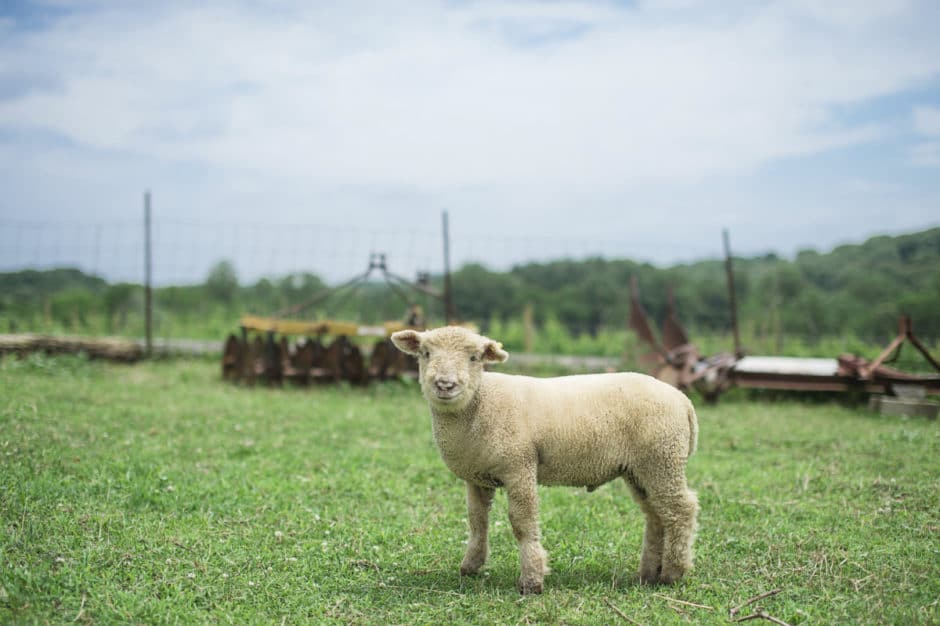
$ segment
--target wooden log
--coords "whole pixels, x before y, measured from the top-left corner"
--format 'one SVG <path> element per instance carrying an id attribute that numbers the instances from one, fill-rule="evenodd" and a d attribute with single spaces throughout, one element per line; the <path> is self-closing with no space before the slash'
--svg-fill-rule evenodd
<path id="1" fill-rule="evenodd" d="M 13 354 L 21 357 L 32 352 L 43 352 L 47 354 L 72 354 L 85 353 L 91 358 L 131 363 L 141 359 L 144 353 L 142 347 L 134 341 L 115 338 L 98 338 L 71 336 L 58 336 L 31 334 L 17 334 L 15 335 L 0 335 L 0 354 Z"/>

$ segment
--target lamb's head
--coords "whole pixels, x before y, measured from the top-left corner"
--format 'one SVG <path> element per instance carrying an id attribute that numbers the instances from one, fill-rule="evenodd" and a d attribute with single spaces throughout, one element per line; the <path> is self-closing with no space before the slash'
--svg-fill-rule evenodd
<path id="1" fill-rule="evenodd" d="M 423 332 L 407 330 L 394 333 L 391 338 L 393 342 L 400 350 L 417 358 L 419 365 L 419 379 L 423 393 L 430 403 L 439 410 L 450 412 L 462 409 L 474 398 L 480 387 L 484 364 L 504 362 L 508 358 L 508 354 L 499 343 L 461 327 L 450 326 Z"/>

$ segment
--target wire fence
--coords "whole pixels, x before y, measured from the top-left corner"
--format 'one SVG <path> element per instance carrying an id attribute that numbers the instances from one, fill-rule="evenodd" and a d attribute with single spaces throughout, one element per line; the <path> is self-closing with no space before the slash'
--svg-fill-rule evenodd
<path id="1" fill-rule="evenodd" d="M 191 220 L 154 215 L 152 222 L 152 274 L 155 287 L 203 283 L 213 265 L 223 260 L 233 263 L 241 284 L 250 284 L 263 277 L 283 276 L 294 273 L 311 273 L 334 285 L 364 271 L 372 253 L 386 253 L 390 269 L 401 275 L 413 278 L 418 272 L 443 273 L 443 233 L 434 225 L 404 229 L 326 226 L 313 223 L 282 223 Z M 144 220 L 69 221 L 0 220 L 0 271 L 8 272 L 26 269 L 76 268 L 112 282 L 144 282 Z M 596 257 L 643 260 L 655 257 L 657 251 L 673 246 L 667 241 L 625 241 L 600 237 L 500 236 L 462 231 L 451 225 L 451 266 L 456 269 L 467 263 L 480 263 L 494 270 L 506 270 L 518 263 Z M 684 249 L 691 256 L 719 256 L 718 241 L 695 250 Z"/>
<path id="2" fill-rule="evenodd" d="M 232 264 L 241 287 L 253 286 L 262 278 L 278 279 L 293 274 L 314 274 L 329 285 L 339 285 L 365 272 L 374 253 L 384 253 L 390 272 L 410 280 L 421 274 L 440 275 L 444 273 L 444 231 L 440 223 L 408 228 L 382 228 L 359 225 L 337 226 L 308 223 L 285 223 L 189 219 L 153 214 L 150 221 L 151 277 L 154 288 L 205 284 L 213 267 L 223 260 Z M 145 284 L 146 219 L 135 220 L 56 220 L 0 219 L 0 272 L 72 268 L 104 279 L 109 283 Z M 216 311 L 208 318 L 186 312 L 169 302 L 170 294 L 162 293 L 151 307 L 142 302 L 106 305 L 107 313 L 84 315 L 82 304 L 66 299 L 45 301 L 40 310 L 29 309 L 30 313 L 0 315 L 0 332 L 30 331 L 120 335 L 147 338 L 147 342 L 188 341 L 196 337 L 220 337 L 232 330 L 239 311 Z M 502 272 L 520 263 L 594 257 L 635 259 L 665 246 L 664 242 L 628 242 L 600 237 L 500 236 L 489 233 L 463 231 L 451 221 L 449 236 L 451 268 L 455 270 L 471 262 Z M 341 317 L 362 322 L 396 318 L 406 311 L 398 298 L 372 297 L 364 309 Z M 580 346 L 581 353 L 594 354 L 612 350 L 600 336 L 592 346 Z M 420 303 L 430 315 L 444 318 L 444 307 L 423 297 Z M 267 300 L 258 313 L 270 313 L 277 304 Z M 607 339 L 619 354 L 622 339 Z M 343 303 L 335 297 L 329 307 L 334 313 Z M 577 334 L 586 329 L 571 328 Z"/>
<path id="3" fill-rule="evenodd" d="M 282 223 L 164 217 L 156 213 L 151 224 L 153 287 L 204 284 L 218 262 L 231 261 L 241 287 L 253 286 L 262 278 L 281 278 L 291 274 L 314 274 L 330 285 L 339 285 L 367 270 L 372 253 L 385 253 L 389 271 L 411 280 L 420 273 L 443 274 L 444 240 L 440 224 L 427 223 L 415 228 L 382 228 L 360 225 L 340 226 L 311 223 Z M 145 225 L 141 219 L 52 221 L 0 218 L 0 273 L 31 269 L 74 268 L 114 283 L 145 283 Z M 690 259 L 719 258 L 723 252 L 720 240 L 703 237 L 698 248 L 667 241 L 618 239 L 608 234 L 596 237 L 510 236 L 470 231 L 450 219 L 451 267 L 455 270 L 473 261 L 500 272 L 522 263 L 594 257 L 640 261 L 654 259 L 661 248 L 681 248 Z M 13 312 L 18 296 L 7 294 L 8 311 L 0 317 L 0 332 L 32 331 L 121 334 L 141 338 L 145 333 L 144 302 L 103 305 L 108 313 L 84 319 L 80 301 L 49 299 L 23 317 Z M 197 312 L 180 315 L 168 300 L 170 294 L 162 293 L 155 306 L 154 337 L 164 338 L 223 337 L 242 310 L 229 310 L 209 319 Z M 746 343 L 770 353 L 780 352 L 784 336 L 791 345 L 804 333 L 807 347 L 819 340 L 819 334 L 785 328 L 773 300 L 741 323 Z M 608 317 L 621 321 L 606 326 L 621 334 L 596 336 L 594 323 L 566 320 L 566 333 L 589 343 L 565 351 L 587 354 L 605 354 L 609 350 L 620 350 L 629 306 L 625 297 Z M 865 352 L 862 343 L 878 346 L 895 327 L 895 306 L 884 305 L 875 325 L 853 337 L 859 345 L 805 348 L 805 353 Z M 697 340 L 707 350 L 716 349 L 702 333 L 718 332 L 713 343 L 728 342 L 723 333 L 730 328 L 729 312 L 723 302 L 724 288 L 712 292 L 721 302 L 696 312 Z M 402 315 L 405 309 L 397 299 L 382 303 L 379 295 L 362 308 L 357 321 L 366 322 L 377 316 Z M 268 314 L 279 305 L 256 290 L 264 304 L 252 312 Z M 518 319 L 515 327 L 500 328 L 504 335 L 524 335 Z M 662 296 L 663 285 L 643 285 L 644 293 Z M 494 319 L 478 313 L 474 318 L 485 323 Z M 933 336 L 925 326 L 923 332 L 928 341 Z M 663 311 L 651 311 L 660 320 Z"/>

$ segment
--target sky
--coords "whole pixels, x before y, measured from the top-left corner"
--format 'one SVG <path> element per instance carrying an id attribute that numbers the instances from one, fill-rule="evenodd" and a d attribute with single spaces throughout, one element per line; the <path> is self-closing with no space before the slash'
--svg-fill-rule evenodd
<path id="1" fill-rule="evenodd" d="M 142 193 L 152 190 L 157 283 L 201 281 L 211 263 L 228 257 L 244 279 L 289 271 L 312 271 L 335 281 L 363 270 L 371 250 L 388 252 L 390 265 L 402 274 L 441 267 L 441 211 L 448 211 L 453 266 L 476 260 L 499 270 L 528 260 L 603 255 L 670 265 L 721 256 L 721 229 L 729 228 L 735 255 L 783 255 L 940 226 L 940 4 L 934 0 L 752 0 L 715 3 L 697 0 L 577 1 L 412 0 L 408 2 L 208 1 L 0 0 L 0 270 L 75 264 L 113 279 L 138 280 L 142 273 Z"/>

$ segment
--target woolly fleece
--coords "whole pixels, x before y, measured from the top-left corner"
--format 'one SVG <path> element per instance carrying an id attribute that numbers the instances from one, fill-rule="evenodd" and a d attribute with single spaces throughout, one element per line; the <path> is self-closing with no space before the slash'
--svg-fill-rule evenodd
<path id="1" fill-rule="evenodd" d="M 657 379 L 636 372 L 543 378 L 506 375 L 484 371 L 484 365 L 503 362 L 509 357 L 499 343 L 457 326 L 422 332 L 406 330 L 393 334 L 392 341 L 399 349 L 418 358 L 420 385 L 431 409 L 434 438 L 443 461 L 452 472 L 466 482 L 470 536 L 460 572 L 465 575 L 476 574 L 487 559 L 489 511 L 495 488 L 505 488 L 509 503 L 509 518 L 520 549 L 520 593 L 541 593 L 547 568 L 547 554 L 542 547 L 539 528 L 537 484 L 584 487 L 591 491 L 615 478 L 623 478 L 647 520 L 639 571 L 642 583 L 673 583 L 692 567 L 692 551 L 698 506 L 695 494 L 686 487 L 685 466 L 697 443 L 697 418 L 692 404 L 684 394 Z"/>

